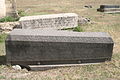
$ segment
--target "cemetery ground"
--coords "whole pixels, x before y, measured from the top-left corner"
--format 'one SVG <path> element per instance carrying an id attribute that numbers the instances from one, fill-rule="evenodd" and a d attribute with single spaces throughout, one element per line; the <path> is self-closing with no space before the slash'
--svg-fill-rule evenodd
<path id="1" fill-rule="evenodd" d="M 106 14 L 98 12 L 95 10 L 100 7 L 98 6 L 101 4 L 107 3 L 112 4 L 120 4 L 120 1 L 118 0 L 82 0 L 60 0 L 58 3 L 58 0 L 34 0 L 32 3 L 32 0 L 17 0 L 18 8 L 20 10 L 24 10 L 29 9 L 27 13 L 27 14 L 31 15 L 38 14 L 50 14 L 55 13 L 70 12 L 74 12 L 80 15 L 85 17 L 90 18 L 91 22 L 87 24 L 81 25 L 80 26 L 83 31 L 90 32 L 107 32 L 110 34 L 114 41 L 115 42 L 113 54 L 112 61 L 107 62 L 93 65 L 82 65 L 78 67 L 65 67 L 54 69 L 49 70 L 45 71 L 27 71 L 26 69 L 20 70 L 15 70 L 11 68 L 11 66 L 8 67 L 8 66 L 3 65 L 5 60 L 5 44 L 4 46 L 5 37 L 8 35 L 4 34 L 1 34 L 0 37 L 0 61 L 2 61 L 2 63 L 0 66 L 0 80 L 120 80 L 120 14 Z M 93 5 L 92 6 L 92 8 L 85 8 L 83 7 L 87 4 Z M 21 4 L 25 5 L 21 7 L 20 6 Z M 34 4 L 40 4 L 38 5 L 32 5 Z M 28 5 L 24 4 L 26 3 L 30 5 Z M 35 12 L 37 13 L 34 13 Z"/>

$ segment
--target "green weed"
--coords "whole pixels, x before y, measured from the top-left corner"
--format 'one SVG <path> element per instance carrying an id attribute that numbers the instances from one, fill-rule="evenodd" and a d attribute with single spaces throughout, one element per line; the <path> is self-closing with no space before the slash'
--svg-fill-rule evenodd
<path id="1" fill-rule="evenodd" d="M 18 19 L 20 18 L 15 18 L 10 16 L 6 16 L 6 17 L 0 19 L 0 22 L 12 22 L 20 20 Z"/>
<path id="2" fill-rule="evenodd" d="M 0 34 L 0 43 L 4 42 L 7 36 L 7 34 Z"/>

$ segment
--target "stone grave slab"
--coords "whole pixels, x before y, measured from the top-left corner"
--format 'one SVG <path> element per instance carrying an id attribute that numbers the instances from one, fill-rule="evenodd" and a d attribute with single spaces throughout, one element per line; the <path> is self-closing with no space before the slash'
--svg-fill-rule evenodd
<path id="1" fill-rule="evenodd" d="M 90 63 L 103 62 L 107 60 L 111 60 L 113 48 L 113 44 L 114 44 L 112 39 L 109 35 L 108 33 L 102 32 L 78 32 L 60 31 L 55 30 L 39 29 L 16 29 L 12 31 L 8 36 L 5 43 L 6 45 L 6 51 L 7 63 L 10 64 L 23 64 L 30 65 L 39 64 L 43 65 L 60 64 L 75 64 L 86 63 Z"/>
<path id="2" fill-rule="evenodd" d="M 43 28 L 58 28 L 56 29 L 63 28 L 69 28 L 78 26 L 78 15 L 74 13 L 60 13 L 62 14 L 57 14 L 43 15 L 31 16 L 21 17 L 19 21 L 22 28 L 23 29 L 28 29 Z"/>
<path id="3" fill-rule="evenodd" d="M 106 13 L 120 13 L 120 5 L 100 5 L 100 8 L 96 10 L 98 11 Z"/>

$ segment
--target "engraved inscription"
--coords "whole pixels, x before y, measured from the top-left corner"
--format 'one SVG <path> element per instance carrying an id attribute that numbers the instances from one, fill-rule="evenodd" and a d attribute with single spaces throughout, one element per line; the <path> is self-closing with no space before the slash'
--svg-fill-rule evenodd
<path id="1" fill-rule="evenodd" d="M 28 18 L 30 19 L 24 20 L 24 16 L 21 21 L 20 19 L 20 21 L 22 28 L 27 29 L 43 28 L 52 28 L 50 27 L 54 28 L 58 28 L 69 27 L 74 27 L 78 26 L 78 15 L 74 13 L 69 14 L 71 13 L 66 13 L 62 14 L 56 14 L 52 15 L 52 17 L 47 15 L 45 16 L 41 16 L 43 17 L 39 16 L 37 18 L 37 16 L 34 18 L 31 17 L 33 16 L 25 17 L 25 19 Z M 57 17 L 54 17 L 55 16 Z"/>

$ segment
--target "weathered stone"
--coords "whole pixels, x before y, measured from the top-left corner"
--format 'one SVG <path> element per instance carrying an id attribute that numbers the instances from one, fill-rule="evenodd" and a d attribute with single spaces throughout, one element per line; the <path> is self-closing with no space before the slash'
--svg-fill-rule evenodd
<path id="1" fill-rule="evenodd" d="M 21 66 L 17 65 L 12 66 L 12 68 L 16 70 L 21 70 L 22 69 Z"/>
<path id="2" fill-rule="evenodd" d="M 100 5 L 101 10 L 102 9 L 107 8 L 120 8 L 120 5 Z"/>
<path id="3" fill-rule="evenodd" d="M 63 13 L 61 14 L 55 14 L 45 15 L 31 16 L 24 17 L 20 18 L 20 24 L 23 29 L 28 29 L 43 28 L 65 28 L 63 27 L 68 28 L 79 26 L 78 25 L 78 15 L 74 13 Z"/>
<path id="4" fill-rule="evenodd" d="M 92 5 L 85 5 L 84 7 L 88 8 L 92 8 Z"/>
<path id="5" fill-rule="evenodd" d="M 90 19 L 88 18 L 83 17 L 79 17 L 78 22 L 79 25 L 84 24 L 86 24 L 90 22 Z"/>
<path id="6" fill-rule="evenodd" d="M 106 13 L 120 13 L 120 5 L 100 5 L 100 8 L 96 10 L 98 11 Z"/>
<path id="7" fill-rule="evenodd" d="M 21 28 L 19 26 L 19 22 L 6 22 L 4 23 L 0 23 L 0 32 L 8 33 L 14 29 L 17 28 Z"/>
<path id="8" fill-rule="evenodd" d="M 23 29 L 20 30 L 13 30 L 7 38 L 6 41 L 6 49 L 7 63 L 14 64 L 62 64 L 67 63 L 65 64 L 83 63 L 94 62 L 98 62 L 107 60 L 111 60 L 112 53 L 113 47 L 113 41 L 111 37 L 106 33 L 102 32 L 75 32 L 59 31 L 55 30 L 37 29 Z"/>
<path id="9" fill-rule="evenodd" d="M 5 4 L 5 0 L 0 0 L 0 18 L 4 17 L 5 15 L 6 17 L 6 9 Z"/>
<path id="10" fill-rule="evenodd" d="M 16 0 L 5 0 L 6 10 L 6 16 L 10 16 L 16 18 L 20 17 L 18 14 L 16 3 Z"/>

